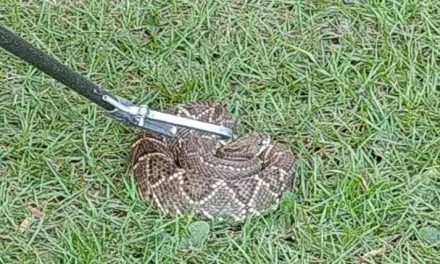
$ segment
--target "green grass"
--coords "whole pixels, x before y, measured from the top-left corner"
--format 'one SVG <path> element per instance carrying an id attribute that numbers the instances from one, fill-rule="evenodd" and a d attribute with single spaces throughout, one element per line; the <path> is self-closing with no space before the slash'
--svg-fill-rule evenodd
<path id="1" fill-rule="evenodd" d="M 127 157 L 136 131 L 106 117 L 99 108 L 30 66 L 2 51 L 0 57 L 0 261 L 4 263 L 292 263 L 357 263 L 362 256 L 371 263 L 440 263 L 440 5 L 438 1 L 298 1 L 109 1 L 97 0 L 69 1 L 29 1 L 3 0 L 0 6 L 0 22 L 12 30 L 115 94 L 161 109 L 180 103 L 198 100 L 223 101 L 239 121 L 239 132 L 257 131 L 270 133 L 274 138 L 287 145 L 298 156 L 299 184 L 283 201 L 279 210 L 264 217 L 255 218 L 237 226 L 209 221 L 210 230 L 205 239 L 191 247 L 187 246 L 196 219 L 190 216 L 169 219 L 141 201 L 127 170 Z M 41 209 L 43 216 L 32 216 L 30 207 Z M 25 219 L 30 222 L 20 229 Z"/>

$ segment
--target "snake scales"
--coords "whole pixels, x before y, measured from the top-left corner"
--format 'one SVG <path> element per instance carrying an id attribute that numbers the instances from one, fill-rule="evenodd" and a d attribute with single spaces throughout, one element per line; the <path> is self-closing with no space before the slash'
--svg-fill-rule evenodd
<path id="1" fill-rule="evenodd" d="M 132 147 L 130 166 L 140 194 L 143 200 L 151 204 L 167 215 L 181 214 L 189 210 L 193 210 L 203 218 L 212 218 L 242 220 L 249 216 L 261 214 L 275 208 L 283 192 L 293 185 L 295 178 L 295 157 L 285 146 L 272 140 L 267 135 L 258 133 L 251 133 L 239 138 L 235 137 L 235 120 L 227 110 L 218 103 L 210 102 L 200 102 L 179 105 L 165 111 L 175 115 L 226 126 L 234 130 L 234 138 L 226 142 L 221 140 L 218 136 L 204 132 L 183 128 L 179 128 L 177 135 L 172 138 L 167 137 L 151 132 L 141 132 Z"/>

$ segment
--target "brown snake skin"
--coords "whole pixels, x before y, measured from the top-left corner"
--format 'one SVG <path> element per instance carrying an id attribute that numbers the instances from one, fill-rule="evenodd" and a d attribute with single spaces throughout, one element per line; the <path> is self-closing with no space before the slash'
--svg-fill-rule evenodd
<path id="1" fill-rule="evenodd" d="M 141 132 L 133 145 L 130 161 L 132 172 L 143 200 L 151 204 L 167 215 L 179 215 L 192 210 L 203 218 L 231 219 L 237 221 L 242 220 L 252 215 L 262 214 L 276 207 L 283 192 L 292 186 L 296 177 L 295 168 L 296 161 L 294 156 L 285 146 L 273 141 L 266 135 L 258 133 L 251 133 L 239 138 L 234 135 L 233 139 L 225 142 L 216 136 L 209 133 L 180 128 L 176 137 L 170 138 L 151 132 Z M 230 127 L 235 132 L 235 120 L 227 110 L 218 103 L 210 102 L 200 102 L 179 105 L 164 112 Z"/>

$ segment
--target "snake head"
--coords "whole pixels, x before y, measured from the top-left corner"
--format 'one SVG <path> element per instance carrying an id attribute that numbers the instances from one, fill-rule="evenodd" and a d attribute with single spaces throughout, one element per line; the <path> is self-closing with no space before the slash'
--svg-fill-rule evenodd
<path id="1" fill-rule="evenodd" d="M 254 132 L 238 138 L 228 143 L 224 143 L 217 151 L 217 155 L 222 158 L 238 160 L 245 160 L 249 159 L 263 155 L 269 147 L 272 142 L 269 136 L 262 134 Z"/>

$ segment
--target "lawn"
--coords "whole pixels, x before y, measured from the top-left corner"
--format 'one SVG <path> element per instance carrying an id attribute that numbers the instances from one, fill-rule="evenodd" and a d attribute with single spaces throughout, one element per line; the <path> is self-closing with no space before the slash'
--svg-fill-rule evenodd
<path id="1" fill-rule="evenodd" d="M 440 263 L 440 4 L 437 0 L 351 1 L 213 1 L 112 1 L 96 0 L 64 1 L 60 0 L 34 1 L 2 0 L 0 7 L 0 23 L 116 95 L 161 109 L 185 102 L 211 100 L 225 103 L 238 120 L 239 134 L 251 131 L 265 132 L 289 147 L 298 158 L 298 186 L 285 195 L 277 211 L 236 224 L 213 221 L 202 222 L 190 215 L 170 219 L 140 200 L 127 168 L 128 155 L 137 131 L 104 116 L 102 110 L 57 82 L 2 50 L 0 56 L 0 263 L 322 263 Z"/>

